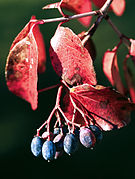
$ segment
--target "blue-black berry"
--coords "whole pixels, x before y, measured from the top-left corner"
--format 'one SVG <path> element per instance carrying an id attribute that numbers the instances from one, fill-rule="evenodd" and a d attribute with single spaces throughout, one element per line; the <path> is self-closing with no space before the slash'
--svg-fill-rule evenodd
<path id="1" fill-rule="evenodd" d="M 103 138 L 103 136 L 102 132 L 99 127 L 98 127 L 94 125 L 90 125 L 89 127 L 95 136 L 96 138 L 96 142 L 99 143 L 100 143 Z"/>
<path id="2" fill-rule="evenodd" d="M 39 136 L 37 136 L 33 138 L 31 144 L 31 150 L 33 154 L 33 155 L 37 157 L 41 155 L 42 151 L 42 147 L 43 143 L 42 137 L 41 139 Z"/>
<path id="3" fill-rule="evenodd" d="M 64 138 L 63 135 L 59 134 L 53 139 L 53 141 L 56 147 L 56 151 L 61 151 L 63 148 L 63 142 Z"/>
<path id="4" fill-rule="evenodd" d="M 67 154 L 71 155 L 72 154 L 78 149 L 78 140 L 76 136 L 74 134 L 70 133 L 66 135 L 64 139 L 64 150 Z"/>
<path id="5" fill-rule="evenodd" d="M 45 141 L 42 147 L 42 154 L 44 159 L 49 161 L 53 160 L 55 156 L 56 150 L 55 144 L 51 141 Z"/>
<path id="6" fill-rule="evenodd" d="M 56 135 L 60 134 L 61 130 L 61 128 L 57 127 L 55 129 L 54 127 L 53 134 Z"/>

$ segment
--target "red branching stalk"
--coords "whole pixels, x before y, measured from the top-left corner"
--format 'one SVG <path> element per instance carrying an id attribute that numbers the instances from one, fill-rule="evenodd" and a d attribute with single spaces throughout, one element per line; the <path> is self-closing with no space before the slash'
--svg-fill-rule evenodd
<path id="1" fill-rule="evenodd" d="M 47 131 L 49 135 L 48 138 L 49 141 L 50 139 L 50 126 L 51 120 L 55 112 L 57 113 L 56 118 L 58 114 L 59 116 L 59 111 L 60 113 L 63 117 L 65 121 L 67 124 L 68 125 L 70 124 L 75 126 L 80 127 L 80 124 L 74 123 L 74 121 L 72 121 L 68 120 L 61 108 L 60 106 L 60 102 L 63 86 L 64 85 L 61 85 L 58 90 L 57 94 L 55 107 L 53 109 L 48 118 L 37 130 L 37 136 L 40 136 L 40 134 L 39 134 L 42 128 L 46 125 L 47 125 Z M 58 118 L 59 122 L 60 126 L 62 122 L 61 121 L 60 115 Z"/>

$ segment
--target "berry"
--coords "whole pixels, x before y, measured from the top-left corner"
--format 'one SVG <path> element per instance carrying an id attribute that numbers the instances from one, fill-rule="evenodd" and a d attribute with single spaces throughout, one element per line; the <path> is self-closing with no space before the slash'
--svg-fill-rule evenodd
<path id="1" fill-rule="evenodd" d="M 68 132 L 68 126 L 66 125 L 65 124 L 62 128 L 63 133 L 65 136 Z"/>
<path id="2" fill-rule="evenodd" d="M 87 148 L 89 148 L 93 147 L 96 141 L 94 134 L 92 133 L 90 129 L 83 127 L 84 128 L 80 128 L 80 140 L 81 144 Z"/>
<path id="3" fill-rule="evenodd" d="M 42 147 L 42 154 L 44 159 L 49 161 L 53 160 L 55 156 L 56 150 L 55 144 L 51 141 L 45 141 Z"/>
<path id="4" fill-rule="evenodd" d="M 77 126 L 74 131 L 74 133 L 76 136 L 76 137 L 80 138 L 79 137 L 80 130 Z"/>
<path id="5" fill-rule="evenodd" d="M 57 127 L 55 128 L 54 129 L 53 134 L 56 135 L 60 134 L 61 130 L 61 128 Z"/>
<path id="6" fill-rule="evenodd" d="M 53 141 L 56 147 L 56 151 L 61 151 L 63 148 L 63 138 L 64 140 L 63 135 L 59 134 L 54 138 L 54 140 Z"/>
<path id="7" fill-rule="evenodd" d="M 49 136 L 50 136 L 51 140 L 53 139 L 54 135 L 51 131 L 50 133 L 46 131 L 42 134 L 42 137 L 45 141 L 48 137 Z"/>
<path id="8" fill-rule="evenodd" d="M 66 135 L 64 139 L 64 150 L 67 154 L 71 155 L 72 154 L 77 150 L 78 146 L 78 140 L 74 134 L 70 133 Z"/>
<path id="9" fill-rule="evenodd" d="M 102 132 L 99 127 L 98 127 L 94 125 L 90 125 L 89 127 L 95 136 L 96 138 L 96 142 L 99 143 L 100 143 L 103 138 L 103 136 Z"/>
<path id="10" fill-rule="evenodd" d="M 57 159 L 63 155 L 63 150 L 59 151 L 56 151 L 55 156 L 54 158 Z"/>
<path id="11" fill-rule="evenodd" d="M 37 136 L 33 138 L 31 144 L 31 150 L 33 154 L 33 155 L 37 157 L 41 155 L 43 142 L 42 140 L 43 139 L 38 136 Z"/>

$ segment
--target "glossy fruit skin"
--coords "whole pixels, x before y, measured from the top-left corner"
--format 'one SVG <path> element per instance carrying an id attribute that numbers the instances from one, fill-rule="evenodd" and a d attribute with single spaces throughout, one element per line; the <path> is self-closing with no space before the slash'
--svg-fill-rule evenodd
<path id="1" fill-rule="evenodd" d="M 53 134 L 56 135 L 60 134 L 61 130 L 61 128 L 57 127 L 55 129 L 54 127 Z"/>
<path id="2" fill-rule="evenodd" d="M 55 156 L 56 150 L 55 144 L 51 141 L 45 141 L 42 147 L 42 155 L 44 159 L 49 161 L 53 160 Z"/>
<path id="3" fill-rule="evenodd" d="M 56 136 L 53 140 L 54 143 L 56 148 L 56 151 L 60 151 L 63 150 L 63 144 L 64 136 L 60 134 L 56 135 Z"/>
<path id="4" fill-rule="evenodd" d="M 94 146 L 96 140 L 94 135 L 91 131 L 91 130 L 85 127 L 84 127 L 80 129 L 80 136 L 79 136 L 81 144 L 87 148 L 90 148 Z"/>
<path id="5" fill-rule="evenodd" d="M 75 134 L 77 138 L 79 138 L 80 130 L 77 126 L 74 131 L 74 135 Z"/>
<path id="6" fill-rule="evenodd" d="M 74 134 L 70 133 L 69 133 L 65 136 L 64 141 L 64 151 L 68 154 L 70 155 L 74 153 L 78 148 L 78 140 L 77 138 Z"/>
<path id="7" fill-rule="evenodd" d="M 37 157 L 41 155 L 42 151 L 42 147 L 43 143 L 42 137 L 41 139 L 39 136 L 37 136 L 33 138 L 31 144 L 31 151 L 33 154 L 33 155 Z"/>
<path id="8" fill-rule="evenodd" d="M 55 156 L 54 158 L 57 159 L 62 156 L 64 151 L 62 150 L 60 151 L 56 151 Z"/>
<path id="9" fill-rule="evenodd" d="M 94 125 L 90 125 L 89 127 L 92 131 L 96 138 L 96 143 L 100 143 L 102 141 L 103 137 L 102 131 L 101 131 L 99 127 Z"/>

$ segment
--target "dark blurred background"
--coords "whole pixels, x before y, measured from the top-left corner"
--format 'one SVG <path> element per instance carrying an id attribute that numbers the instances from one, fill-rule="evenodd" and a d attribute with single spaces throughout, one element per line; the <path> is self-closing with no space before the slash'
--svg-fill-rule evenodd
<path id="1" fill-rule="evenodd" d="M 30 19 L 32 15 L 36 15 L 37 19 L 56 17 L 60 16 L 57 10 L 51 10 L 43 11 L 41 8 L 45 5 L 54 1 L 52 0 L 45 0 L 47 1 L 39 0 L 0 0 L 0 178 L 7 178 L 11 177 L 16 178 L 65 178 L 88 178 L 103 179 L 126 178 L 135 179 L 135 113 L 132 114 L 132 121 L 128 126 L 118 131 L 104 132 L 104 138 L 101 144 L 97 146 L 94 150 L 88 150 L 81 147 L 71 158 L 65 154 L 60 159 L 50 163 L 41 158 L 36 158 L 31 154 L 30 147 L 31 140 L 36 133 L 36 129 L 46 120 L 55 103 L 56 89 L 55 89 L 39 94 L 39 105 L 37 111 L 32 111 L 30 105 L 26 102 L 9 92 L 6 85 L 4 73 L 5 65 L 10 46 L 16 36 Z M 103 54 L 108 48 L 112 49 L 118 42 L 117 36 L 106 22 L 103 21 L 94 36 L 93 39 L 96 45 L 97 51 L 97 58 L 95 62 L 95 67 L 99 84 L 106 85 L 106 86 L 110 85 L 103 73 L 101 67 L 101 62 Z M 54 33 L 58 24 L 59 23 L 53 23 L 40 26 L 43 34 L 46 45 L 47 57 L 47 69 L 45 73 L 39 76 L 38 88 L 40 89 L 58 83 L 58 78 L 53 70 L 51 66 L 48 52 L 50 39 Z M 110 14 L 113 21 L 123 33 L 130 37 L 135 38 L 135 21 L 134 23 L 135 14 L 134 10 L 135 4 L 134 0 L 128 0 L 125 13 L 122 17 L 118 17 L 111 13 Z M 76 20 L 65 24 L 74 30 L 74 32 L 78 33 L 86 29 Z M 122 62 L 125 52 L 125 47 L 122 47 L 119 56 L 119 61 Z M 123 76 L 121 65 L 121 75 Z"/>

